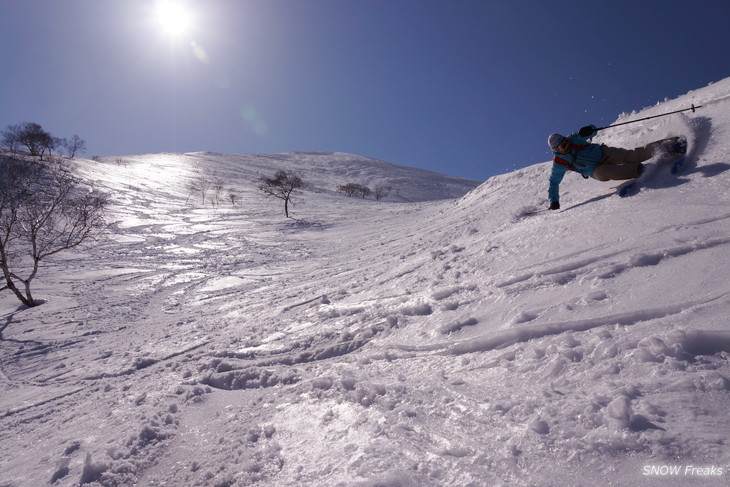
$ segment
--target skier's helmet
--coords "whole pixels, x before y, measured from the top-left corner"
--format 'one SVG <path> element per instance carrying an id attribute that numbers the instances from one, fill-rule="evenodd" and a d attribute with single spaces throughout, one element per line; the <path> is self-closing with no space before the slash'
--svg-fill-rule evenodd
<path id="1" fill-rule="evenodd" d="M 552 133 L 548 138 L 548 144 L 551 149 L 554 149 L 558 147 L 562 142 L 565 138 L 563 135 L 556 133 Z"/>

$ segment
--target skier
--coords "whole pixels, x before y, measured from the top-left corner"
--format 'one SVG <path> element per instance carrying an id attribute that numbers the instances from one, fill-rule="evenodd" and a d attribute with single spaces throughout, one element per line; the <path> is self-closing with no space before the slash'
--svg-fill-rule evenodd
<path id="1" fill-rule="evenodd" d="M 568 170 L 576 171 L 586 179 L 590 177 L 600 181 L 637 179 L 643 172 L 644 168 L 643 161 L 651 158 L 656 150 L 678 152 L 682 149 L 678 145 L 679 137 L 673 137 L 653 142 L 644 146 L 631 150 L 590 143 L 589 140 L 597 134 L 597 126 L 589 125 L 567 136 L 554 133 L 549 136 L 548 143 L 554 155 L 549 188 L 549 209 L 556 210 L 560 208 L 559 199 L 559 186 Z"/>

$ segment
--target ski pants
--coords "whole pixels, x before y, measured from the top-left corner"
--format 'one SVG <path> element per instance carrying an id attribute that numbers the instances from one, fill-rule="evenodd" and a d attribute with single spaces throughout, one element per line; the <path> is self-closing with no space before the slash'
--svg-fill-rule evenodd
<path id="1" fill-rule="evenodd" d="M 636 178 L 639 174 L 639 163 L 647 160 L 651 158 L 657 150 L 668 151 L 677 141 L 677 136 L 653 142 L 644 146 L 630 150 L 619 148 L 610 147 L 603 145 L 603 157 L 601 161 L 594 171 L 592 177 L 600 181 L 619 180 L 624 180 Z"/>

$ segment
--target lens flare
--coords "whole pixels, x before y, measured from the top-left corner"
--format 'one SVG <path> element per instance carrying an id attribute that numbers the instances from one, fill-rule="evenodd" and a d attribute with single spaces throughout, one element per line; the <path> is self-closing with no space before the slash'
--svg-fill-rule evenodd
<path id="1" fill-rule="evenodd" d="M 252 105 L 248 104 L 244 104 L 241 109 L 241 115 L 247 125 L 256 135 L 263 136 L 268 135 L 269 131 L 268 123 L 263 119 Z"/>
<path id="2" fill-rule="evenodd" d="M 192 41 L 190 45 L 194 56 L 201 62 L 205 64 L 209 64 L 210 60 L 208 55 L 204 48 L 194 41 Z"/>

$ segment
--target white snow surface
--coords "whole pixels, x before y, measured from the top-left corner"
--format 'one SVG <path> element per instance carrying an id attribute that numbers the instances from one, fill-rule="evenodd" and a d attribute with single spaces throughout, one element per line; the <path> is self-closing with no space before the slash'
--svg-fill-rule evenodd
<path id="1" fill-rule="evenodd" d="M 531 486 L 728 485 L 730 478 L 730 278 L 730 78 L 618 119 L 625 121 L 697 105 L 700 109 L 603 131 L 596 141 L 629 148 L 675 134 L 689 138 L 688 160 L 677 177 L 661 166 L 636 195 L 620 199 L 609 184 L 567 175 L 562 185 L 562 211 L 529 212 L 546 207 L 549 161 L 492 178 L 472 191 L 473 183 L 343 154 L 297 153 L 273 155 L 157 154 L 76 162 L 88 182 L 113 198 L 105 237 L 46 263 L 36 281 L 35 294 L 44 304 L 27 310 L 7 291 L 0 299 L 0 487 L 73 486 Z M 253 179 L 280 169 L 298 169 L 313 186 L 298 197 L 290 219 L 283 217 L 283 204 L 260 193 Z M 185 186 L 201 170 L 241 192 L 241 202 L 214 208 L 188 196 Z M 346 197 L 336 192 L 338 183 L 391 184 L 401 192 L 387 201 Z"/>

